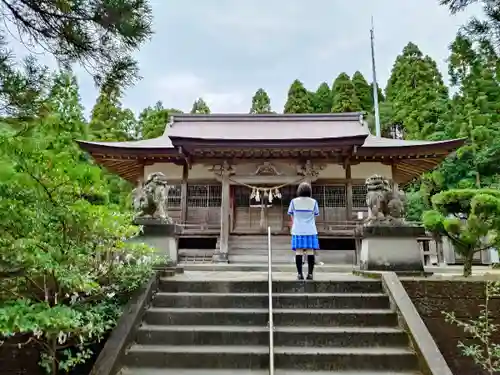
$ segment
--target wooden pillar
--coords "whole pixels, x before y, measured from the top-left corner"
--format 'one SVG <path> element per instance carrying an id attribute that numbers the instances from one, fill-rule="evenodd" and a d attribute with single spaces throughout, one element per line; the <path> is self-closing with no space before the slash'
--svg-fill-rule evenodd
<path id="1" fill-rule="evenodd" d="M 213 261 L 220 263 L 228 263 L 228 248 L 230 224 L 230 182 L 229 178 L 233 171 L 231 167 L 226 160 L 220 168 L 221 188 L 221 223 L 220 234 L 219 249 L 214 254 Z"/>
<path id="2" fill-rule="evenodd" d="M 393 192 L 396 193 L 399 191 L 399 185 L 395 178 L 396 173 L 397 171 L 397 167 L 394 161 L 391 165 L 391 176 L 392 182 Z"/>
<path id="3" fill-rule="evenodd" d="M 138 183 L 142 184 L 145 180 L 147 176 L 145 176 L 145 167 L 146 163 L 143 161 L 142 160 L 139 164 L 139 171 L 137 179 L 137 183 Z"/>
<path id="4" fill-rule="evenodd" d="M 181 200 L 180 204 L 181 212 L 181 223 L 185 224 L 187 220 L 187 203 L 188 185 L 189 166 L 186 162 L 183 166 L 183 171 L 181 187 Z"/>
<path id="5" fill-rule="evenodd" d="M 353 212 L 352 213 L 353 205 L 353 194 L 352 187 L 351 166 L 350 161 L 348 158 L 345 160 L 344 167 L 345 171 L 346 189 L 346 219 L 347 221 L 351 221 Z"/>

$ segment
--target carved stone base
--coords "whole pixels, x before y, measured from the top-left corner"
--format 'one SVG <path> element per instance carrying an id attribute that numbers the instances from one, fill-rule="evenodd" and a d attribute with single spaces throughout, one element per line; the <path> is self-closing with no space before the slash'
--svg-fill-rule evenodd
<path id="1" fill-rule="evenodd" d="M 376 226 L 366 226 L 358 229 L 361 235 L 360 266 L 360 270 L 381 271 L 392 271 L 396 272 L 407 271 L 424 272 L 422 256 L 417 240 L 417 237 L 424 235 L 425 231 L 423 227 L 411 226 L 388 226 L 378 225 Z"/>
<path id="2" fill-rule="evenodd" d="M 177 265 L 178 261 L 178 237 L 182 232 L 182 227 L 178 225 L 170 223 L 166 223 L 165 220 L 148 218 L 135 218 L 134 225 L 143 225 L 143 232 L 137 237 L 132 240 L 134 242 L 144 243 L 156 249 L 160 255 L 168 257 L 168 266 Z"/>
<path id="3" fill-rule="evenodd" d="M 212 260 L 215 263 L 229 263 L 228 258 L 228 253 L 222 252 L 221 252 L 218 250 L 217 249 L 214 253 Z"/>

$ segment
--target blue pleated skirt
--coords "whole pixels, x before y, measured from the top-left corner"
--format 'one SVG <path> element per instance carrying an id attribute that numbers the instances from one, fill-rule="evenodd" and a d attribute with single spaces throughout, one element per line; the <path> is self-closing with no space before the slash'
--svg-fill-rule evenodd
<path id="1" fill-rule="evenodd" d="M 313 250 L 319 249 L 319 243 L 318 236 L 316 235 L 292 235 L 291 246 L 292 246 L 292 250 L 301 249 L 315 249 Z"/>

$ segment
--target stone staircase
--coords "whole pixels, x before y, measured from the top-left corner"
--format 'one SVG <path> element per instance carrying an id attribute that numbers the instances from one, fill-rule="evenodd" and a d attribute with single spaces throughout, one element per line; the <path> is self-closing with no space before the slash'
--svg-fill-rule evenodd
<path id="1" fill-rule="evenodd" d="M 241 236 L 233 235 L 229 237 L 228 245 L 229 249 L 229 262 L 234 264 L 255 263 L 263 263 L 267 264 L 268 260 L 268 238 L 264 235 L 249 235 Z M 272 256 L 273 264 L 278 264 L 293 263 L 293 255 L 290 249 L 290 236 L 272 236 Z"/>
<path id="2" fill-rule="evenodd" d="M 160 282 L 159 290 L 145 314 L 135 340 L 125 354 L 122 375 L 149 375 L 172 374 L 182 375 L 249 374 L 267 374 L 269 366 L 267 281 L 206 281 L 165 279 Z M 342 375 L 397 374 L 404 375 L 419 374 L 417 357 L 411 349 L 407 335 L 398 325 L 398 316 L 391 308 L 388 296 L 384 294 L 380 281 L 344 276 L 335 281 L 300 282 L 296 281 L 274 281 L 273 286 L 275 334 L 274 332 L 276 375 L 335 374 Z"/>

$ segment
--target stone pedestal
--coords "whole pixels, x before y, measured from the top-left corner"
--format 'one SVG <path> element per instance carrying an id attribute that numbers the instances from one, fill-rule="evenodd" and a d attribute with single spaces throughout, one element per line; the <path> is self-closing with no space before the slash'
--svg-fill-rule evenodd
<path id="1" fill-rule="evenodd" d="M 415 226 L 402 226 L 382 225 L 365 226 L 358 228 L 358 234 L 361 238 L 360 265 L 360 270 L 383 271 L 406 272 L 424 272 L 422 255 L 417 242 L 417 237 L 425 235 L 425 231 L 423 227 Z"/>
<path id="2" fill-rule="evenodd" d="M 156 249 L 161 256 L 166 256 L 168 260 L 167 265 L 171 266 L 173 265 L 177 265 L 178 261 L 178 237 L 182 231 L 182 227 L 176 224 L 160 219 L 140 218 L 136 218 L 133 224 L 143 226 L 143 232 L 137 237 L 132 240 L 134 242 L 144 243 Z"/>
<path id="3" fill-rule="evenodd" d="M 228 253 L 226 252 L 220 251 L 218 248 L 214 253 L 212 259 L 213 262 L 216 263 L 228 263 Z"/>

